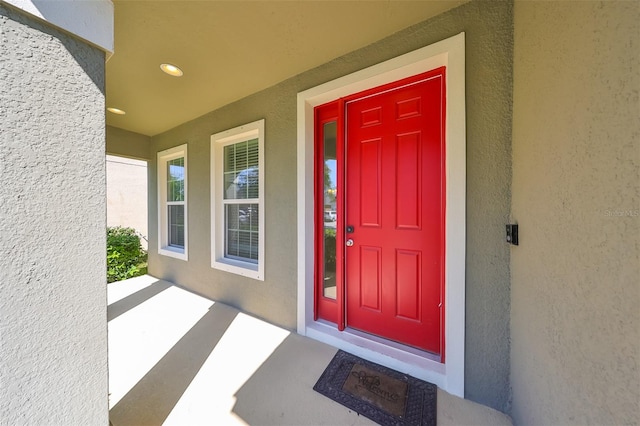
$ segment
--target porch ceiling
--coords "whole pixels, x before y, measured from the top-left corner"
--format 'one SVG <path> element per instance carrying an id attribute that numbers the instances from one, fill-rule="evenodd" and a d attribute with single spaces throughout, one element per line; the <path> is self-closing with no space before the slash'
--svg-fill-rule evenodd
<path id="1" fill-rule="evenodd" d="M 107 114 L 107 124 L 146 135 L 155 135 L 352 51 L 365 46 L 407 27 L 462 4 L 465 0 L 445 1 L 366 0 L 354 1 L 144 1 L 114 0 L 115 18 L 115 53 L 106 64 L 106 106 L 126 110 L 126 115 Z M 160 63 L 172 63 L 184 70 L 184 76 L 177 78 L 166 75 L 159 68 Z"/>

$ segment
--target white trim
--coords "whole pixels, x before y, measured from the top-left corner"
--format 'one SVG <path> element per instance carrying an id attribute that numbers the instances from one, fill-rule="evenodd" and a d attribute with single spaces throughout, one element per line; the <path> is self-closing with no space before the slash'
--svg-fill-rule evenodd
<path id="1" fill-rule="evenodd" d="M 299 93 L 297 102 L 298 152 L 297 160 L 298 226 L 298 307 L 297 332 L 314 338 L 433 383 L 450 393 L 464 398 L 465 305 L 466 185 L 465 63 L 465 41 L 464 32 L 450 38 Z M 431 70 L 446 65 L 446 217 L 445 280 L 445 364 L 440 363 L 419 351 L 371 338 L 348 329 L 342 332 L 319 321 L 313 322 L 313 300 L 314 238 L 313 220 L 314 188 L 313 166 L 314 146 L 314 107 L 345 96 Z"/>
<path id="2" fill-rule="evenodd" d="M 264 158 L 264 139 L 265 119 L 257 121 L 215 134 L 211 136 L 211 170 L 210 174 L 211 196 L 211 267 L 217 269 L 262 281 L 264 281 L 265 247 L 264 241 L 265 229 L 265 207 L 264 184 L 265 169 Z M 223 164 L 223 146 L 258 138 L 258 156 L 259 196 L 257 200 L 259 207 L 259 236 L 258 259 L 257 264 L 226 258 L 224 251 L 224 207 L 223 198 L 224 184 L 222 176 Z M 255 199 L 239 200 L 248 203 L 256 203 Z"/>
<path id="3" fill-rule="evenodd" d="M 0 2 L 5 2 L 31 15 L 67 32 L 83 39 L 110 54 L 114 52 L 114 7 L 111 0 L 75 0 L 55 1 L 33 0 L 0 0 Z"/>
<path id="4" fill-rule="evenodd" d="M 187 149 L 187 143 L 179 146 L 166 150 L 157 153 L 157 170 L 158 200 L 157 204 L 158 214 L 158 254 L 167 256 L 186 261 L 188 260 L 188 172 Z M 168 246 L 167 214 L 166 203 L 167 180 L 166 163 L 171 160 L 179 157 L 184 157 L 184 167 L 185 171 L 184 182 L 184 218 L 185 222 L 184 237 L 184 249 Z"/>

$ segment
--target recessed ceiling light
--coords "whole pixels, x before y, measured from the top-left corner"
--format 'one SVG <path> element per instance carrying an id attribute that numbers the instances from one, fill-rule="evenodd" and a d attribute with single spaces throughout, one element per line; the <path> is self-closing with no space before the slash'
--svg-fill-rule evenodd
<path id="1" fill-rule="evenodd" d="M 174 65 L 166 63 L 160 64 L 160 68 L 166 73 L 172 76 L 174 76 L 178 77 L 183 75 L 183 71 L 181 69 Z"/>
<path id="2" fill-rule="evenodd" d="M 115 114 L 121 115 L 125 115 L 126 113 L 125 111 L 117 108 L 112 107 L 108 107 L 107 110 Z"/>

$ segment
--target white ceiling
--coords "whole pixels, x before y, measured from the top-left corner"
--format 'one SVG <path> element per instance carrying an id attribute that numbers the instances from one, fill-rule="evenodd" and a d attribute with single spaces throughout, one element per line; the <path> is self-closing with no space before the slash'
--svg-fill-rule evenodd
<path id="1" fill-rule="evenodd" d="M 406 1 L 402 0 L 380 1 L 365 0 L 353 1 L 145 1 L 115 0 L 115 52 L 107 64 L 107 106 L 123 109 L 127 115 L 119 116 L 107 112 L 107 124 L 146 135 L 155 135 L 357 49 L 461 4 L 465 1 Z M 168 62 L 180 66 L 185 75 L 178 78 L 163 74 L 158 65 Z"/>

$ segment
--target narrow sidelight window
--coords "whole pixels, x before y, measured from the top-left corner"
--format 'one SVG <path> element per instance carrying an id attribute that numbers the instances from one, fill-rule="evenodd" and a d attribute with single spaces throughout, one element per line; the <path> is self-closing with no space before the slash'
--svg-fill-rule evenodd
<path id="1" fill-rule="evenodd" d="M 160 152 L 157 157 L 158 173 L 158 220 L 159 228 L 158 237 L 160 254 L 187 260 L 187 144 Z"/>
<path id="2" fill-rule="evenodd" d="M 336 121 L 331 121 L 323 124 L 322 134 L 323 144 L 323 159 L 322 181 L 323 189 L 322 193 L 323 213 L 323 275 L 322 296 L 332 299 L 336 299 L 337 270 L 336 266 L 336 241 L 337 209 L 338 192 L 337 189 L 337 168 L 336 153 L 337 125 Z"/>

